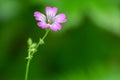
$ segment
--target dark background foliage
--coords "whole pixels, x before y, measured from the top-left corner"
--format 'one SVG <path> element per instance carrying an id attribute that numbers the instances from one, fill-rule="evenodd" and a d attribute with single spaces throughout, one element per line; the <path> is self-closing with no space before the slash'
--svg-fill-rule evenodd
<path id="1" fill-rule="evenodd" d="M 61 31 L 55 32 L 51 31 L 45 40 L 45 45 L 41 46 L 31 62 L 30 70 L 29 75 L 29 80 L 120 80 L 120 1 L 118 0 L 61 0 L 0 0 L 0 80 L 24 80 L 26 62 L 25 57 L 27 57 L 27 40 L 30 36 L 34 42 L 38 42 L 39 39 L 46 31 L 36 26 L 37 21 L 34 18 L 33 14 L 36 10 L 45 13 L 45 7 L 47 6 L 58 7 L 59 13 L 64 12 L 67 16 L 67 23 L 63 24 L 63 27 Z"/>

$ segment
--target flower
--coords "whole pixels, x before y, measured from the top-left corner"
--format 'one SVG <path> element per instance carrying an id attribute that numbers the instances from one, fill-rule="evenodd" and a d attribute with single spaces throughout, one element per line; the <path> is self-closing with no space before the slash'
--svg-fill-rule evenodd
<path id="1" fill-rule="evenodd" d="M 36 11 L 37 12 L 34 12 L 35 19 L 39 21 L 37 24 L 38 26 L 44 29 L 46 28 L 50 28 L 51 30 L 56 31 L 61 30 L 62 26 L 61 27 L 61 23 L 65 23 L 67 20 L 66 19 L 66 15 L 62 13 L 57 15 L 56 16 L 57 10 L 57 8 L 55 7 L 51 8 L 53 7 L 46 7 L 46 16 L 40 12 Z"/>

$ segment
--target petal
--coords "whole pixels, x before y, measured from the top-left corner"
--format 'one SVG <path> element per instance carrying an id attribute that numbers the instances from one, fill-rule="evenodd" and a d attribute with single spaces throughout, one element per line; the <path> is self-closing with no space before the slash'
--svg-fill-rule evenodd
<path id="1" fill-rule="evenodd" d="M 46 13 L 47 17 L 54 17 L 55 16 L 57 12 L 57 8 L 56 7 L 50 8 L 52 7 L 46 7 Z"/>
<path id="2" fill-rule="evenodd" d="M 55 16 L 55 22 L 62 23 L 66 22 L 67 20 L 66 19 L 66 15 L 64 14 L 57 14 L 59 15 Z"/>
<path id="3" fill-rule="evenodd" d="M 44 22 L 38 22 L 37 25 L 42 28 L 48 28 L 50 26 Z"/>
<path id="4" fill-rule="evenodd" d="M 46 19 L 45 15 L 37 11 L 35 12 L 34 13 L 35 19 L 40 21 L 44 21 L 45 23 Z"/>
<path id="5" fill-rule="evenodd" d="M 52 23 L 54 24 L 50 25 L 51 30 L 56 31 L 61 30 L 62 27 L 61 24 L 57 23 Z"/>

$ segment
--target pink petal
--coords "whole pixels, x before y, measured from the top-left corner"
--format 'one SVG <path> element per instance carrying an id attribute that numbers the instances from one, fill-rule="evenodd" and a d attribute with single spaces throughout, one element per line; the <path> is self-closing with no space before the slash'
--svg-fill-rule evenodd
<path id="1" fill-rule="evenodd" d="M 42 28 L 48 28 L 50 26 L 44 22 L 38 22 L 37 25 Z"/>
<path id="2" fill-rule="evenodd" d="M 40 21 L 44 21 L 45 23 L 46 19 L 45 15 L 37 11 L 35 12 L 34 13 L 35 19 Z"/>
<path id="3" fill-rule="evenodd" d="M 51 30 L 56 31 L 61 30 L 62 27 L 61 24 L 57 23 L 52 23 L 54 24 L 50 25 Z"/>
<path id="4" fill-rule="evenodd" d="M 62 23 L 66 22 L 67 20 L 66 19 L 66 15 L 64 14 L 57 14 L 59 15 L 55 16 L 55 22 Z"/>
<path id="5" fill-rule="evenodd" d="M 56 7 L 50 8 L 52 7 L 46 7 L 46 14 L 49 18 L 50 16 L 53 17 L 55 16 L 57 12 L 57 8 Z"/>

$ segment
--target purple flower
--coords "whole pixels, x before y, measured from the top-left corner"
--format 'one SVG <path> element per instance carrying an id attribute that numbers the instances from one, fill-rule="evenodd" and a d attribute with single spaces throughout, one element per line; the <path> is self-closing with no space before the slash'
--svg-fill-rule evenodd
<path id="1" fill-rule="evenodd" d="M 56 15 L 57 11 L 57 8 L 56 7 L 50 8 L 52 7 L 46 7 L 46 16 L 40 12 L 37 12 L 39 11 L 34 12 L 35 19 L 39 21 L 37 24 L 38 26 L 45 29 L 45 28 L 49 28 L 54 31 L 62 30 L 60 29 L 62 28 L 61 23 L 67 22 L 66 21 L 66 15 L 64 14 L 60 14 Z"/>

